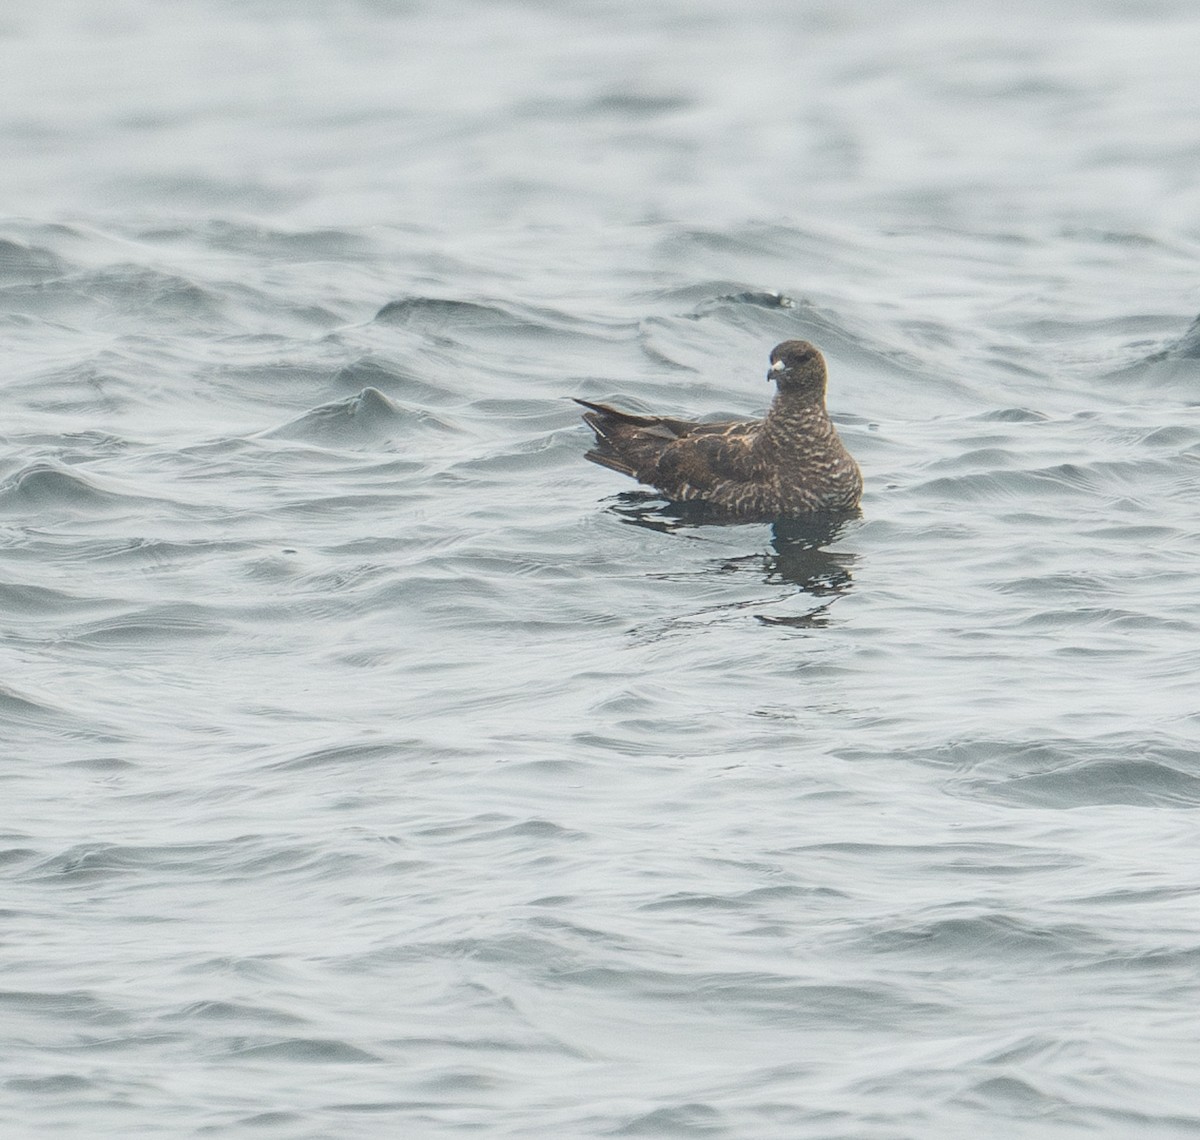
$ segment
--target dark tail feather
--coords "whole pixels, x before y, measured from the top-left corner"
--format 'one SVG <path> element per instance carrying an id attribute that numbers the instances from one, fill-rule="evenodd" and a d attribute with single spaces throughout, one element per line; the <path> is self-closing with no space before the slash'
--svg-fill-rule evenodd
<path id="1" fill-rule="evenodd" d="M 582 418 L 596 434 L 596 446 L 584 454 L 591 461 L 635 478 L 640 478 L 639 469 L 667 443 L 679 437 L 678 423 L 659 417 L 638 415 L 621 411 L 608 405 L 596 403 L 578 398 L 572 398 L 587 409 Z"/>
<path id="2" fill-rule="evenodd" d="M 634 428 L 652 422 L 646 418 L 624 413 L 612 407 L 573 397 L 577 403 L 590 410 L 582 418 L 596 434 L 596 446 L 585 453 L 585 458 L 600 465 L 636 478 L 636 470 L 611 446 L 620 426 Z"/>
<path id="3" fill-rule="evenodd" d="M 649 427 L 659 422 L 659 417 L 642 416 L 621 411 L 608 405 L 596 403 L 579 398 L 573 397 L 573 401 L 591 410 L 584 416 L 585 422 L 597 429 L 597 422 L 611 421 L 617 423 L 623 423 L 643 427 Z"/>
<path id="4" fill-rule="evenodd" d="M 619 456 L 616 452 L 602 444 L 597 448 L 591 449 L 584 453 L 585 458 L 595 463 L 632 477 L 637 477 L 636 470 Z"/>
<path id="5" fill-rule="evenodd" d="M 678 438 L 694 425 L 684 421 L 673 420 L 666 417 L 639 415 L 622 411 L 605 404 L 600 404 L 573 397 L 574 401 L 592 410 L 583 415 L 584 421 L 592 427 L 602 442 L 616 439 L 623 429 L 633 429 L 624 433 L 626 438 L 649 437 L 670 441 Z"/>

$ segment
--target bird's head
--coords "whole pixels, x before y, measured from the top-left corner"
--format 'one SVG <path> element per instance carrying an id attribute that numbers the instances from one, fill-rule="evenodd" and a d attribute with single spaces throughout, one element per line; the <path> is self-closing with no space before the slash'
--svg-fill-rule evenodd
<path id="1" fill-rule="evenodd" d="M 812 344 L 803 340 L 788 340 L 777 345 L 771 352 L 768 379 L 774 380 L 781 395 L 808 395 L 816 397 L 824 397 L 826 382 L 826 364 L 821 352 Z"/>

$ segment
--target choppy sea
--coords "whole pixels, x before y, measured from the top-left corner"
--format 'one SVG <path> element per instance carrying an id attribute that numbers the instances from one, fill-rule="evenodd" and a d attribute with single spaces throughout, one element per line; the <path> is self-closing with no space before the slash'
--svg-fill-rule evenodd
<path id="1" fill-rule="evenodd" d="M 1199 12 L 1193 0 L 647 0 L 107 0 L 10 0 L 0 19 L 0 1121 L 4 1137 L 157 1138 L 598 1137 L 823 1140 L 1200 1136 L 1200 233 Z M 831 531 L 689 524 L 630 481 L 583 461 L 589 437 L 571 395 L 688 416 L 761 414 L 769 349 L 790 336 L 812 339 L 827 353 L 832 415 L 867 478 L 862 517 Z"/>

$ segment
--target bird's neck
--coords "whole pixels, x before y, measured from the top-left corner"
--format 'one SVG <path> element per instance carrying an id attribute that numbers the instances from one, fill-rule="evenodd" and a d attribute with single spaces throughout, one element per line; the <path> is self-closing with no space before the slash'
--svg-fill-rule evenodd
<path id="1" fill-rule="evenodd" d="M 826 411 L 823 395 L 802 396 L 776 394 L 769 411 L 764 426 L 764 433 L 771 442 L 777 444 L 800 438 L 811 440 L 831 437 L 836 433 Z"/>

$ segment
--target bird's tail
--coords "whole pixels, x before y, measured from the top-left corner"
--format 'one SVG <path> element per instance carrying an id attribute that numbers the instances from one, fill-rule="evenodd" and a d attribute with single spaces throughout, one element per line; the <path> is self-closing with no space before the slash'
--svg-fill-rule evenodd
<path id="1" fill-rule="evenodd" d="M 658 422 L 654 417 L 642 416 L 621 411 L 608 405 L 597 403 L 574 397 L 574 401 L 588 409 L 582 417 L 596 435 L 596 446 L 584 454 L 586 458 L 598 464 L 636 478 L 636 467 L 616 449 L 619 442 L 635 431 L 653 431 Z"/>
<path id="2" fill-rule="evenodd" d="M 589 409 L 582 418 L 595 431 L 597 446 L 585 454 L 591 461 L 636 478 L 641 478 L 639 471 L 648 464 L 652 466 L 664 447 L 686 433 L 690 425 L 686 422 L 662 417 L 632 414 L 606 405 L 575 398 L 576 402 Z"/>

